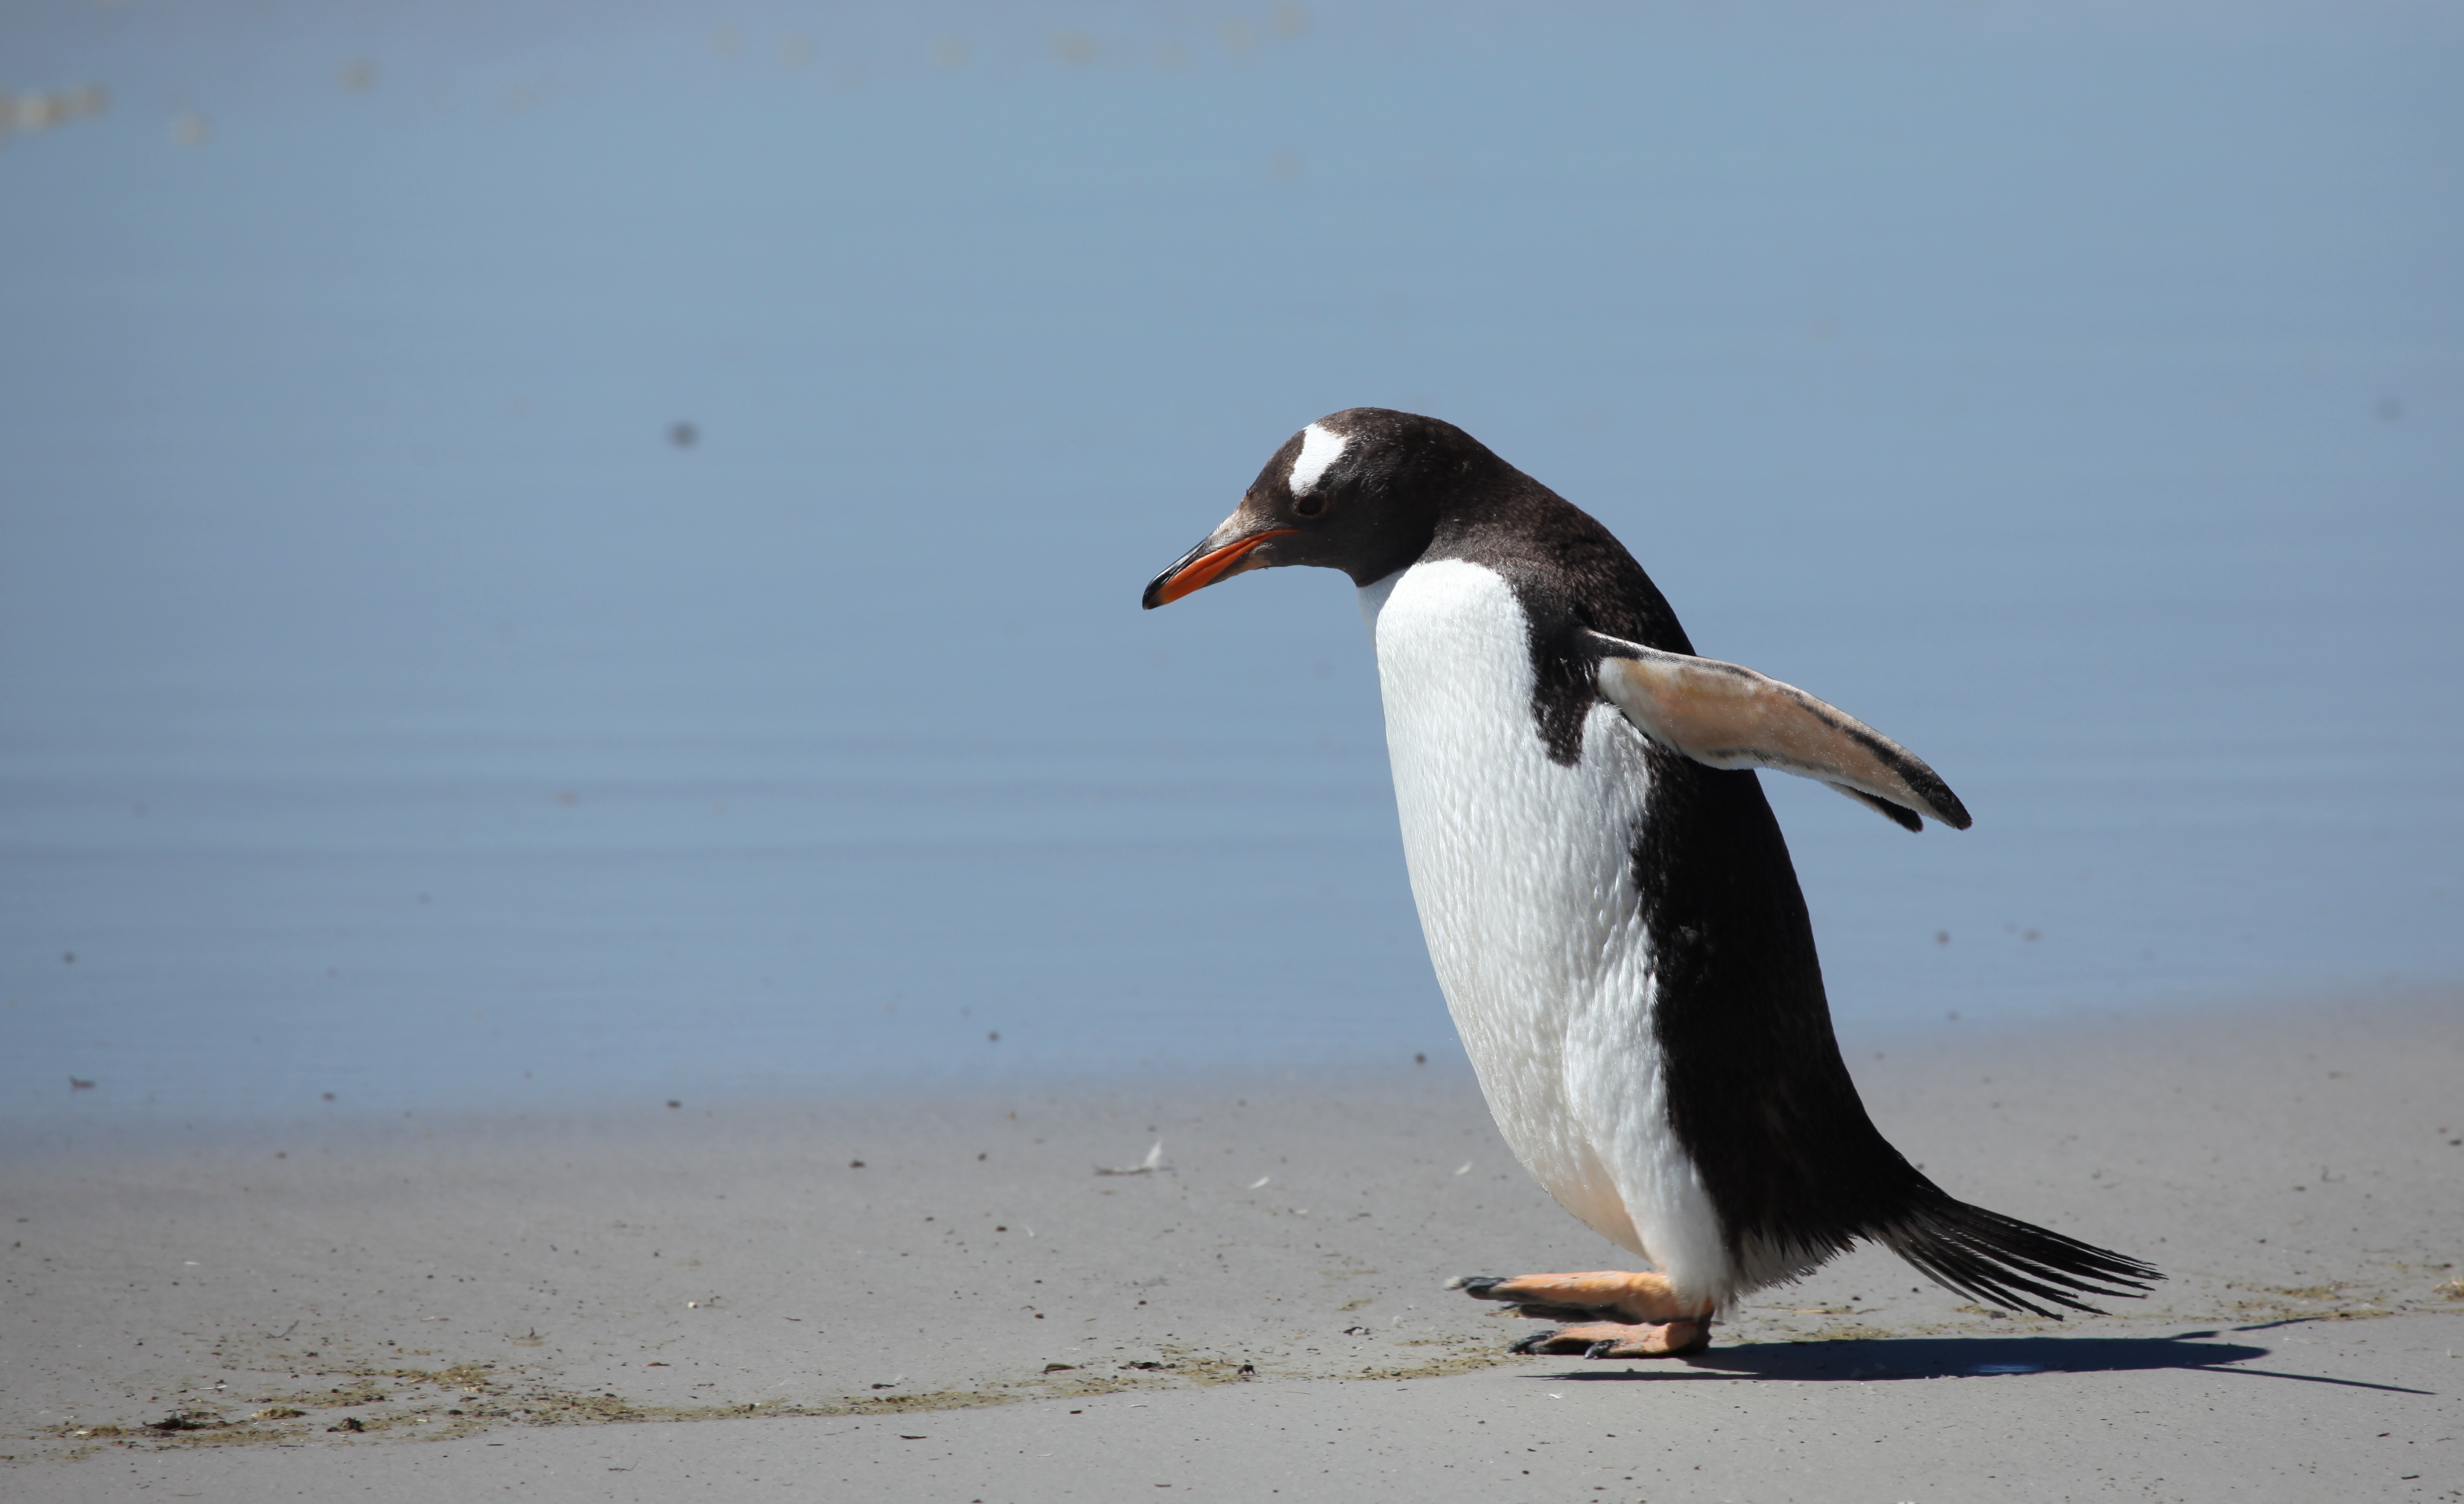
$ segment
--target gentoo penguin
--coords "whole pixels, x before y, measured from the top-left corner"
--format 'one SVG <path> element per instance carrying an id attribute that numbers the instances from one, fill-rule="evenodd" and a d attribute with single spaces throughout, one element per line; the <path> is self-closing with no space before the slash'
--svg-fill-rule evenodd
<path id="1" fill-rule="evenodd" d="M 1707 1345 L 1712 1315 L 1748 1292 L 1798 1278 L 1863 1238 L 1882 1243 L 1940 1283 L 1974 1298 L 2048 1316 L 2087 1294 L 2130 1295 L 2160 1275 L 2145 1264 L 1952 1199 L 1906 1161 L 1870 1122 L 1835 1041 L 1808 914 L 1784 841 L 1753 770 L 1767 768 L 1820 780 L 1913 831 L 1925 817 L 1963 830 L 1971 819 L 1943 780 L 1905 748 L 1823 701 L 1750 669 L 1698 656 L 1664 597 L 1608 529 L 1448 423 L 1397 411 L 1356 408 L 1315 421 L 1276 451 L 1229 519 L 1145 587 L 1148 609 L 1251 569 L 1305 564 L 1340 569 L 1353 579 L 1375 646 L 1409 879 L 1440 984 L 1502 1135 L 1527 1169 L 1574 1216 L 1657 1271 L 1461 1277 L 1452 1286 L 1566 1326 L 1528 1338 L 1519 1349 L 1624 1358 L 1683 1354 Z"/>

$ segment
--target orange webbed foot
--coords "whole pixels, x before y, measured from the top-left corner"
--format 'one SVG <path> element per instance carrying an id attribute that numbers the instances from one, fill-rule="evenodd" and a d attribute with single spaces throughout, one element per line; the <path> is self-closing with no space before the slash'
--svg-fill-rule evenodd
<path id="1" fill-rule="evenodd" d="M 1710 1308 L 1703 1302 L 1680 1299 L 1663 1274 L 1637 1272 L 1601 1272 L 1514 1276 L 1459 1276 L 1447 1285 L 1479 1298 L 1507 1302 L 1524 1316 L 1570 1323 L 1556 1330 L 1539 1333 L 1516 1344 L 1513 1351 L 1530 1353 L 1577 1353 L 1598 1359 L 1673 1357 L 1701 1351 L 1709 1344 Z"/>
<path id="2" fill-rule="evenodd" d="M 1681 1319 L 1663 1323 L 1596 1322 L 1579 1323 L 1535 1334 L 1513 1345 L 1512 1352 L 1531 1354 L 1579 1354 L 1590 1359 L 1627 1359 L 1679 1357 L 1704 1351 L 1711 1342 L 1707 1319 Z"/>

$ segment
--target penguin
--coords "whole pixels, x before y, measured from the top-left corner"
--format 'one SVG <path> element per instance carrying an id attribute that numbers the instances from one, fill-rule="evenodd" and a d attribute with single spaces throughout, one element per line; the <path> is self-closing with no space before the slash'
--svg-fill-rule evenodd
<path id="1" fill-rule="evenodd" d="M 1700 656 L 1661 590 L 1606 527 L 1449 423 L 1400 411 L 1356 407 L 1314 421 L 1276 450 L 1229 519 L 1146 586 L 1150 610 L 1242 572 L 1298 564 L 1338 569 L 1352 578 L 1375 650 L 1407 874 L 1437 978 L 1499 1131 L 1522 1164 L 1577 1220 L 1651 1265 L 1648 1271 L 1460 1276 L 1448 1286 L 1559 1325 L 1525 1339 L 1516 1350 L 1619 1359 L 1680 1356 L 1708 1346 L 1712 1318 L 1753 1291 L 1796 1280 L 1862 1240 L 1882 1244 L 1942 1285 L 1976 1300 L 2038 1315 L 2097 1311 L 2084 1296 L 2140 1296 L 2160 1274 L 2145 1263 L 1954 1199 L 1910 1163 L 1871 1123 L 1837 1046 L 1805 900 L 1757 769 L 1817 779 L 1913 832 L 1928 820 L 1965 830 L 1971 817 L 1940 775 L 1901 744 L 1824 701 L 1749 668 Z"/>

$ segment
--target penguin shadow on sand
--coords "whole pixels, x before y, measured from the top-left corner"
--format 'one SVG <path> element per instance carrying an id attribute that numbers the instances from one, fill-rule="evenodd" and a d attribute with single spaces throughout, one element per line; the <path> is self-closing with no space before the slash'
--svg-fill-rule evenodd
<path id="1" fill-rule="evenodd" d="M 1596 1366 L 1528 1376 L 1550 1382 L 1737 1380 L 1790 1382 L 1867 1382 L 2063 1374 L 2098 1374 L 2158 1370 L 2212 1371 L 2402 1393 L 2430 1393 L 2398 1385 L 2241 1366 L 2271 1356 L 2271 1349 L 2226 1338 L 2292 1322 L 2270 1322 L 2263 1326 L 2142 1337 L 1949 1337 L 1762 1342 L 1714 1348 L 1684 1358 L 1617 1369 Z"/>

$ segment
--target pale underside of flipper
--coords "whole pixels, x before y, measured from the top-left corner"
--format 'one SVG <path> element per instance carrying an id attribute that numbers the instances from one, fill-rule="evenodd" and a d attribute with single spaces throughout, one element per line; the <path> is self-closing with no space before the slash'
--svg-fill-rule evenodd
<path id="1" fill-rule="evenodd" d="M 1961 830 L 1973 822 L 1957 796 L 1922 759 L 1873 728 L 1812 695 L 1741 665 L 1660 651 L 1593 631 L 1589 641 L 1601 654 L 1596 675 L 1598 691 L 1644 735 L 1687 758 L 1720 769 L 1765 768 L 1820 781 L 1914 831 L 1925 816 Z"/>

